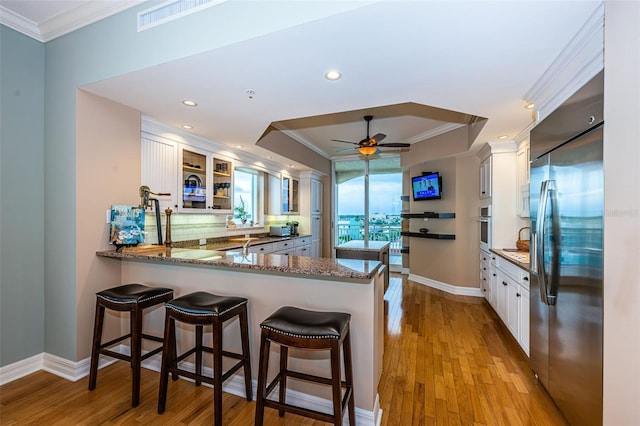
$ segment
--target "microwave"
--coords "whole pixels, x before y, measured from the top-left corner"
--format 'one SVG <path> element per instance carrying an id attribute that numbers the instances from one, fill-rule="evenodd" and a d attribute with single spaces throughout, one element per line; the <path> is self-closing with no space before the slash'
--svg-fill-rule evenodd
<path id="1" fill-rule="evenodd" d="M 478 221 L 479 225 L 479 240 L 481 249 L 487 251 L 491 248 L 491 206 L 484 206 L 480 208 L 480 213 Z"/>

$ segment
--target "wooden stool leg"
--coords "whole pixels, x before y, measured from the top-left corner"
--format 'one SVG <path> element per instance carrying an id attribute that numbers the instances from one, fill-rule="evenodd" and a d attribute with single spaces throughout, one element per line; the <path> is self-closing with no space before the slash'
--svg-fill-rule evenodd
<path id="1" fill-rule="evenodd" d="M 218 317 L 215 317 L 213 327 L 213 364 L 214 386 L 214 425 L 218 426 L 222 425 L 222 357 L 223 344 L 222 333 L 223 333 L 222 324 Z"/>
<path id="2" fill-rule="evenodd" d="M 175 338 L 175 320 L 170 317 L 167 312 L 165 315 L 165 326 L 163 347 L 162 356 L 160 378 L 158 402 L 158 406 L 157 410 L 158 414 L 162 414 L 165 411 L 167 394 L 169 369 L 170 363 L 175 359 L 174 355 L 175 343 L 174 336 Z"/>
<path id="3" fill-rule="evenodd" d="M 202 357 L 203 349 L 202 351 L 203 345 L 203 325 L 196 325 L 195 334 L 195 340 L 196 348 L 195 355 L 195 372 L 198 376 L 202 376 Z M 196 379 L 195 382 L 196 386 L 201 386 L 201 381 Z"/>
<path id="4" fill-rule="evenodd" d="M 342 425 L 341 379 L 340 358 L 340 345 L 338 340 L 332 343 L 332 347 L 330 350 L 331 368 L 332 393 L 333 397 L 334 425 Z"/>
<path id="5" fill-rule="evenodd" d="M 240 329 L 242 346 L 242 353 L 244 365 L 245 390 L 246 394 L 246 401 L 252 401 L 251 363 L 249 343 L 248 324 L 246 304 L 239 316 Z"/>
<path id="6" fill-rule="evenodd" d="M 264 402 L 267 378 L 270 349 L 270 343 L 266 336 L 264 329 L 261 334 L 260 355 L 259 361 L 258 382 L 257 387 L 255 423 L 255 426 L 262 426 L 264 418 Z"/>
<path id="7" fill-rule="evenodd" d="M 286 373 L 288 361 L 288 347 L 281 344 L 280 349 L 280 369 L 279 392 L 279 401 L 282 405 L 286 403 Z M 279 416 L 284 418 L 285 411 L 283 410 L 279 410 Z"/>
<path id="8" fill-rule="evenodd" d="M 132 407 L 138 406 L 140 401 L 141 364 L 142 348 L 142 334 L 143 314 L 143 310 L 137 307 L 131 312 L 131 363 L 133 380 L 132 378 Z"/>
<path id="9" fill-rule="evenodd" d="M 350 397 L 348 404 L 349 422 L 350 426 L 355 426 L 355 396 L 353 386 L 352 356 L 351 348 L 350 334 L 348 329 L 343 343 L 343 354 L 345 373 L 345 381 L 347 385 L 347 392 L 350 392 Z"/>
<path id="10" fill-rule="evenodd" d="M 88 389 L 91 391 L 95 389 L 97 380 L 97 374 L 99 359 L 99 353 L 101 342 L 105 309 L 97 300 L 96 304 L 93 337 L 91 355 L 90 372 Z"/>

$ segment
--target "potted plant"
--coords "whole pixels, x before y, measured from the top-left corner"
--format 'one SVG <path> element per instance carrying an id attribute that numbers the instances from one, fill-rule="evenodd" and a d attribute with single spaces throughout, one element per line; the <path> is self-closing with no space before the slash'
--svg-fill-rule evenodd
<path id="1" fill-rule="evenodd" d="M 235 217 L 239 218 L 241 220 L 242 224 L 245 224 L 249 215 L 249 213 L 246 208 L 246 205 L 244 200 L 241 195 L 240 198 L 240 205 L 234 208 L 235 212 Z"/>

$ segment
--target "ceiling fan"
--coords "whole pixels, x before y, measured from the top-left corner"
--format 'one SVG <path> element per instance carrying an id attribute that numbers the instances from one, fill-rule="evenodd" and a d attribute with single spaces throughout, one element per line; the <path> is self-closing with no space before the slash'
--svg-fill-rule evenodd
<path id="1" fill-rule="evenodd" d="M 370 138 L 369 133 L 369 126 L 373 116 L 367 115 L 363 117 L 367 124 L 367 136 L 359 142 L 354 142 L 342 140 L 332 139 L 333 141 L 357 145 L 357 148 L 352 148 L 358 150 L 361 155 L 368 156 L 375 154 L 379 152 L 379 147 L 383 147 L 406 148 L 411 146 L 407 143 L 392 143 L 380 144 L 379 142 L 386 138 L 386 135 L 382 133 L 378 133 Z M 349 149 L 341 151 L 348 151 Z"/>

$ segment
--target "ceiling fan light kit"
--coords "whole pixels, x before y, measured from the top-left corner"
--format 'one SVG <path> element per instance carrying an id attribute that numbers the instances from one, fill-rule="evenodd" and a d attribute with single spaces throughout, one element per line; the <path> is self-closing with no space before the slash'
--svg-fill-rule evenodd
<path id="1" fill-rule="evenodd" d="M 373 146 L 369 147 L 365 146 L 363 147 L 359 147 L 358 149 L 359 153 L 365 156 L 373 155 L 374 154 L 378 151 L 377 147 Z"/>
<path id="2" fill-rule="evenodd" d="M 395 143 L 379 144 L 380 141 L 386 138 L 386 135 L 382 133 L 378 133 L 372 137 L 369 136 L 369 125 L 374 116 L 368 115 L 363 117 L 367 124 L 367 134 L 365 138 L 359 142 L 354 142 L 342 140 L 332 139 L 333 141 L 352 144 L 359 146 L 356 148 L 358 152 L 364 156 L 368 156 L 376 154 L 380 152 L 378 148 L 381 147 L 385 147 L 406 148 L 411 146 L 407 143 Z"/>

